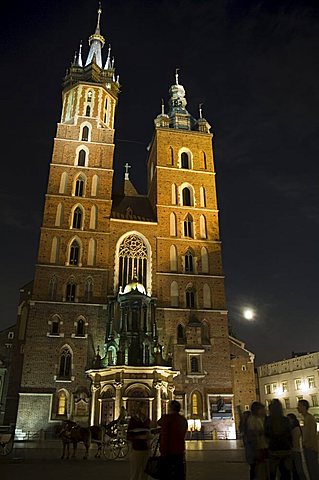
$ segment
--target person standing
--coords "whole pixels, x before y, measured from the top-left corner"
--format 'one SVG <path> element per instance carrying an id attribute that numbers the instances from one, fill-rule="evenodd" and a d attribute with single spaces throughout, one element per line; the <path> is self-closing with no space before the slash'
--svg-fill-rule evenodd
<path id="1" fill-rule="evenodd" d="M 130 456 L 130 480 L 146 480 L 149 478 L 145 471 L 146 464 L 150 454 L 150 430 L 151 422 L 145 412 L 146 405 L 141 402 L 136 404 L 135 410 L 128 424 L 127 438 L 131 443 L 132 448 Z"/>
<path id="2" fill-rule="evenodd" d="M 250 468 L 250 480 L 267 480 L 267 461 L 268 447 L 264 430 L 264 422 L 266 413 L 264 405 L 257 401 L 252 403 L 250 415 L 246 413 L 245 423 L 241 425 L 245 450 L 246 460 Z"/>
<path id="3" fill-rule="evenodd" d="M 298 420 L 295 414 L 289 413 L 287 417 L 290 423 L 292 436 L 292 454 L 293 466 L 292 464 L 293 472 L 293 480 L 307 480 L 303 469 L 302 460 L 301 448 L 302 438 L 302 433 L 300 425 Z"/>
<path id="4" fill-rule="evenodd" d="M 313 415 L 308 412 L 309 408 L 309 402 L 304 399 L 298 401 L 298 412 L 302 414 L 304 420 L 303 435 L 303 445 L 304 455 L 310 479 L 311 480 L 319 480 L 318 452 L 318 445 L 317 424 L 315 419 Z"/>
<path id="5" fill-rule="evenodd" d="M 178 401 L 174 400 L 169 403 L 169 413 L 162 416 L 157 423 L 161 427 L 160 436 L 160 451 L 162 459 L 163 477 L 167 480 L 185 480 L 186 476 L 185 459 L 185 438 L 188 427 L 188 424 L 186 418 L 180 414 L 181 405 Z"/>
<path id="6" fill-rule="evenodd" d="M 269 444 L 269 466 L 270 480 L 276 480 L 277 470 L 279 470 L 281 480 L 291 480 L 292 458 L 292 437 L 290 424 L 288 418 L 283 415 L 283 409 L 280 400 L 274 398 L 269 407 L 269 415 L 265 421 L 265 434 Z"/>

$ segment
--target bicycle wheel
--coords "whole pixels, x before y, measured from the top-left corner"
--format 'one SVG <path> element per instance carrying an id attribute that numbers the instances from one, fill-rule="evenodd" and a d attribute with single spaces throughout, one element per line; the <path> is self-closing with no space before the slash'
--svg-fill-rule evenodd
<path id="1" fill-rule="evenodd" d="M 123 458 L 127 456 L 129 452 L 130 448 L 129 443 L 125 440 L 123 440 L 118 443 L 118 445 L 119 453 L 118 458 Z"/>
<path id="2" fill-rule="evenodd" d="M 103 445 L 102 450 L 104 457 L 109 460 L 115 460 L 119 455 L 119 449 L 117 444 L 111 440 L 109 440 Z"/>

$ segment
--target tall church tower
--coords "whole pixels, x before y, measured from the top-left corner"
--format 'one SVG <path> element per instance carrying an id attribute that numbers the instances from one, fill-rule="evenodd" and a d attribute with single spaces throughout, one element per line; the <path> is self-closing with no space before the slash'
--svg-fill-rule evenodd
<path id="1" fill-rule="evenodd" d="M 113 192 L 114 118 L 120 89 L 109 47 L 105 64 L 101 58 L 105 40 L 100 31 L 101 10 L 99 7 L 96 30 L 89 38 L 89 50 L 86 61 L 82 61 L 82 45 L 66 75 L 63 84 L 61 118 L 54 143 L 33 287 L 24 321 L 27 325 L 17 423 L 17 434 L 22 439 L 26 432 L 52 428 L 61 419 L 69 418 L 84 425 L 107 423 L 117 417 L 122 406 L 131 414 L 137 401 L 144 402 L 150 417 L 154 421 L 167 411 L 168 400 L 179 399 L 192 428 L 200 428 L 201 422 L 207 432 L 214 430 L 226 433 L 229 439 L 234 437 L 234 393 L 238 404 L 243 402 L 241 391 L 237 390 L 232 359 L 236 358 L 236 376 L 242 363 L 245 385 L 251 385 L 244 402 L 255 398 L 254 385 L 253 356 L 244 352 L 243 344 L 229 339 L 222 265 L 211 127 L 199 108 L 199 119 L 188 113 L 185 89 L 179 82 L 178 71 L 169 92 L 168 114 L 163 104 L 161 114 L 154 120 L 155 128 L 147 160 L 148 195 L 140 195 L 130 180 L 128 163 L 121 192 Z"/>

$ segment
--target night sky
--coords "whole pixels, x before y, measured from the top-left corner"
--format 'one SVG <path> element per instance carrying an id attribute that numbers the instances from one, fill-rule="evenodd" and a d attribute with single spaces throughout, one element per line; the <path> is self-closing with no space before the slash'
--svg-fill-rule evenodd
<path id="1" fill-rule="evenodd" d="M 257 363 L 288 357 L 292 351 L 318 351 L 319 179 L 319 96 L 318 92 L 319 56 L 319 1 L 251 0 L 156 0 L 104 0 L 101 30 L 107 41 L 111 43 L 122 88 L 116 119 L 116 150 L 114 163 L 117 181 L 123 177 L 123 165 L 127 161 L 132 165 L 130 176 L 141 192 L 145 191 L 147 146 L 152 136 L 153 120 L 160 111 L 161 97 L 168 99 L 168 89 L 173 82 L 175 68 L 180 67 L 180 81 L 187 91 L 188 109 L 196 117 L 199 103 L 204 103 L 204 114 L 213 127 L 214 145 L 227 297 L 233 331 L 256 355 Z M 2 8 L 1 37 L 1 178 L 0 201 L 1 215 L 0 278 L 1 306 L 0 327 L 14 324 L 19 289 L 33 277 L 46 183 L 56 126 L 61 110 L 61 81 L 82 38 L 87 55 L 87 39 L 95 30 L 97 4 L 95 0 L 41 1 L 30 0 L 26 2 L 6 2 Z M 247 304 L 257 311 L 253 323 L 242 319 L 241 310 Z"/>

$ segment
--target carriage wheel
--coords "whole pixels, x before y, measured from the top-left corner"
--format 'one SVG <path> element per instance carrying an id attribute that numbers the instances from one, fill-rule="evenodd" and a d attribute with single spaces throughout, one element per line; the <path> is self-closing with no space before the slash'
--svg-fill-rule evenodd
<path id="1" fill-rule="evenodd" d="M 122 458 L 126 457 L 129 452 L 129 444 L 126 440 L 122 440 L 118 443 L 118 447 L 119 453 L 118 458 Z"/>
<path id="2" fill-rule="evenodd" d="M 6 443 L 0 443 L 0 455 L 4 456 L 8 455 L 12 452 L 13 448 L 13 438 L 12 438 Z"/>
<path id="3" fill-rule="evenodd" d="M 118 457 L 120 452 L 117 444 L 111 440 L 109 440 L 103 445 L 102 449 L 104 457 L 109 460 L 113 460 L 117 458 Z"/>

